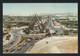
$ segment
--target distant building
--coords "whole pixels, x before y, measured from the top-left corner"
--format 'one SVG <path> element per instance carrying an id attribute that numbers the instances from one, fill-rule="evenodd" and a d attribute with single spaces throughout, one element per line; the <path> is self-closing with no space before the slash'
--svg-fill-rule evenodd
<path id="1" fill-rule="evenodd" d="M 68 19 L 66 18 L 60 18 L 59 21 L 68 21 Z"/>

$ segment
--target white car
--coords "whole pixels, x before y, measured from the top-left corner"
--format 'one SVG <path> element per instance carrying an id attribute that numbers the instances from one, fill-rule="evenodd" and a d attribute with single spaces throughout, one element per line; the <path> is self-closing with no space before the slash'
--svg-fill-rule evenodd
<path id="1" fill-rule="evenodd" d="M 26 43 L 24 43 L 23 46 L 26 46 Z"/>
<path id="2" fill-rule="evenodd" d="M 19 46 L 17 50 L 21 50 L 21 46 L 20 48 Z"/>
<path id="3" fill-rule="evenodd" d="M 28 42 L 32 41 L 29 39 L 28 39 L 27 38 Z"/>

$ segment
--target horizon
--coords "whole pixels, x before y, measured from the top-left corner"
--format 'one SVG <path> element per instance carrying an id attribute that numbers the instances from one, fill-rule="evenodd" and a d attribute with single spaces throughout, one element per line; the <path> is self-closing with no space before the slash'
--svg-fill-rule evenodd
<path id="1" fill-rule="evenodd" d="M 3 15 L 17 16 L 28 16 L 36 14 L 40 15 L 38 14 L 54 14 L 61 13 L 59 14 L 64 13 L 73 13 L 78 14 L 78 4 L 76 3 L 3 3 Z M 26 13 L 25 14 L 25 12 L 26 12 Z"/>
<path id="2" fill-rule="evenodd" d="M 36 14 L 31 14 L 33 15 L 2 15 L 5 16 L 34 16 Z M 53 15 L 57 14 L 55 15 L 64 14 L 68 14 L 66 15 L 70 14 L 74 14 L 78 16 L 78 14 L 74 13 L 57 13 L 53 14 Z M 43 14 L 45 15 L 50 15 L 48 14 Z M 43 15 L 41 14 L 39 14 L 39 15 Z M 37 14 L 37 15 L 38 15 L 38 14 Z"/>

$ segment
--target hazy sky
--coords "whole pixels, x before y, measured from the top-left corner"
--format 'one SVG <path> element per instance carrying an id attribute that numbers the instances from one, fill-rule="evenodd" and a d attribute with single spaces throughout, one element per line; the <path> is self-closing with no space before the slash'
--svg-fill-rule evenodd
<path id="1" fill-rule="evenodd" d="M 10 15 L 23 16 L 35 14 L 39 14 L 44 13 L 48 14 L 49 13 L 54 13 L 52 14 L 57 13 L 77 13 L 78 9 L 78 4 L 76 3 L 3 3 L 3 15 Z"/>

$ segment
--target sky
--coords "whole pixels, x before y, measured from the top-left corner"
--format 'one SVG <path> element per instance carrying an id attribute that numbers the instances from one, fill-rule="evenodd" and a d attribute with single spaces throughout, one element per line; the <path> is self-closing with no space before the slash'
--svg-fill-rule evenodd
<path id="1" fill-rule="evenodd" d="M 3 3 L 3 15 L 7 15 L 16 16 L 26 16 L 36 14 L 43 14 L 41 13 L 47 14 L 52 13 L 50 14 L 59 13 L 76 13 L 77 15 L 78 9 L 78 4 L 76 3 Z"/>

